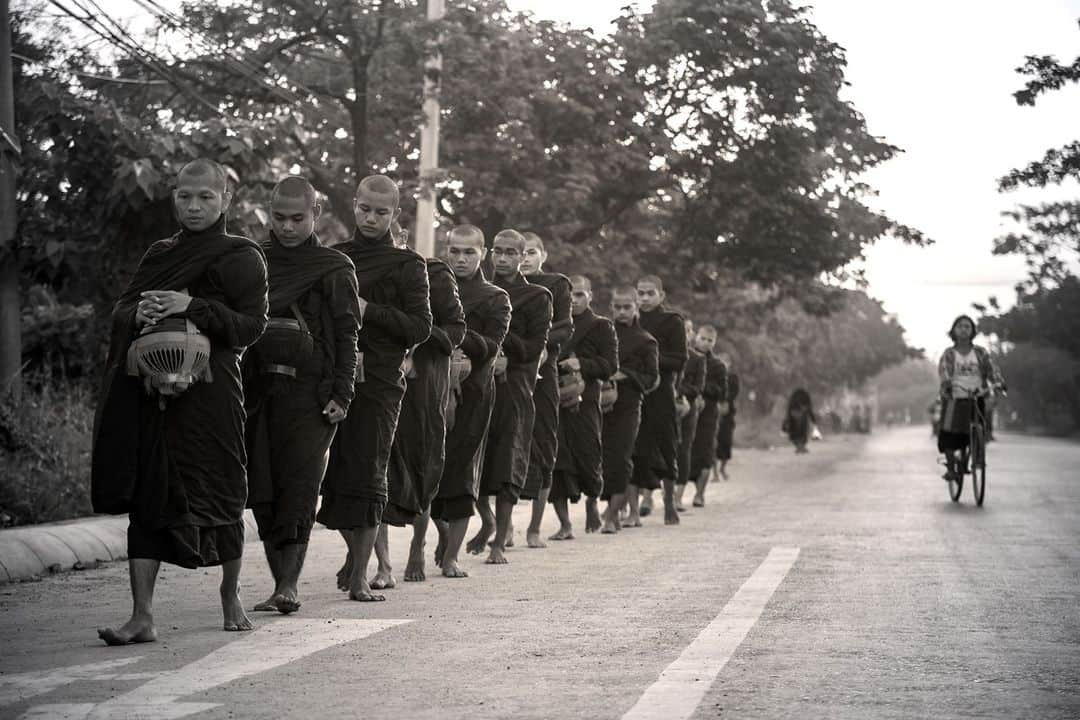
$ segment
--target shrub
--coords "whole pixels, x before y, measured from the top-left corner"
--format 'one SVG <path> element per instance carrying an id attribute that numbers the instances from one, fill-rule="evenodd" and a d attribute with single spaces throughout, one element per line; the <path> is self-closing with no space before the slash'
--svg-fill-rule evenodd
<path id="1" fill-rule="evenodd" d="M 0 403 L 0 527 L 62 520 L 90 515 L 90 459 L 93 412 L 91 394 L 85 384 L 39 377 L 28 377 L 24 383 L 22 399 L 18 404 L 8 398 Z"/>

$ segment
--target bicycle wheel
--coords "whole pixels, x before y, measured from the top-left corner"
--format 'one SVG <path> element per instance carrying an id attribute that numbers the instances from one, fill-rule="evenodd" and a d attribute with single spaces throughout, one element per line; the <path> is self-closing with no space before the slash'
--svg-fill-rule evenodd
<path id="1" fill-rule="evenodd" d="M 948 486 L 950 497 L 953 502 L 959 501 L 963 486 L 963 458 L 955 458 L 951 453 L 946 455 L 946 465 L 950 475 Z"/>
<path id="2" fill-rule="evenodd" d="M 986 454 L 985 431 L 981 425 L 976 424 L 972 426 L 970 440 L 972 488 L 975 498 L 976 505 L 981 507 L 984 501 L 986 486 Z"/>

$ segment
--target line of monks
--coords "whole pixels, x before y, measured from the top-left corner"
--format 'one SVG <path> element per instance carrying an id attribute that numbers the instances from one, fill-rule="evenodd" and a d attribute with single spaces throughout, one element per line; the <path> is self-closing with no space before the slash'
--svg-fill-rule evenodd
<path id="1" fill-rule="evenodd" d="M 123 626 L 98 630 L 110 646 L 156 640 L 152 609 L 154 585 L 162 561 L 188 568 L 222 565 L 221 599 L 226 631 L 252 628 L 238 595 L 246 507 L 252 508 L 276 587 L 255 609 L 289 614 L 299 609 L 298 583 L 314 521 L 340 532 L 348 548 L 337 586 L 358 602 L 386 599 L 375 591 L 394 586 L 386 528 L 410 526 L 414 535 L 404 579 L 425 580 L 424 539 L 432 521 L 440 537 L 433 558 L 445 577 L 464 578 L 460 550 L 487 555 L 486 563 L 503 564 L 512 541 L 511 510 L 521 500 L 533 501 L 526 542 L 544 548 L 539 529 L 548 503 L 553 506 L 561 527 L 549 540 L 574 539 L 568 504 L 586 498 L 586 532 L 612 533 L 638 526 L 652 508 L 652 492 L 662 488 L 665 524 L 678 524 L 685 486 L 695 484 L 694 505 L 702 505 L 709 476 L 730 458 L 737 379 L 714 352 L 716 329 L 704 325 L 695 334 L 678 314 L 665 309 L 662 281 L 650 275 L 612 291 L 611 320 L 594 312 L 589 278 L 544 272 L 546 253 L 540 236 L 503 229 L 488 250 L 482 230 L 465 224 L 450 230 L 445 260 L 425 259 L 398 242 L 399 189 L 387 176 L 367 176 L 356 189 L 353 239 L 330 248 L 322 245 L 313 230 L 321 209 L 309 181 L 290 175 L 271 194 L 271 235 L 262 245 L 227 233 L 224 219 L 231 198 L 223 168 L 209 160 L 194 160 L 179 173 L 173 199 L 182 231 L 150 247 L 116 306 L 94 432 L 92 495 L 95 512 L 127 513 L 133 613 Z M 211 341 L 210 363 L 201 380 L 185 387 L 157 386 L 128 370 L 124 360 L 134 339 L 169 318 L 182 318 Z M 465 543 L 470 517 L 480 514 L 480 529 Z M 374 550 L 378 572 L 370 582 L 366 570 Z"/>

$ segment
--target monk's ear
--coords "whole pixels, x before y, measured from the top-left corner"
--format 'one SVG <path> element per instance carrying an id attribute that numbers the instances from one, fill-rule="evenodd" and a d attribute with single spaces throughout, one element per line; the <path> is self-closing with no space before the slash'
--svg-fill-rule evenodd
<path id="1" fill-rule="evenodd" d="M 318 220 L 321 215 L 323 208 L 320 203 L 315 203 L 312 212 L 314 220 Z"/>
<path id="2" fill-rule="evenodd" d="M 397 207 L 394 212 L 392 218 L 391 222 L 397 222 L 400 216 L 401 212 L 401 208 Z"/>
<path id="3" fill-rule="evenodd" d="M 230 206 L 233 198 L 233 194 L 227 189 L 222 193 L 222 208 L 221 210 L 222 214 L 226 213 Z"/>
<path id="4" fill-rule="evenodd" d="M 486 259 L 489 252 L 489 249 L 486 247 L 484 247 L 479 250 L 481 250 L 480 255 L 481 262 L 485 260 Z"/>

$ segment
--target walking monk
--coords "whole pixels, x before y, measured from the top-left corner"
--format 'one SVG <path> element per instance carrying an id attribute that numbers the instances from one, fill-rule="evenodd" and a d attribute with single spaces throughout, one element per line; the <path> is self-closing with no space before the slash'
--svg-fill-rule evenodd
<path id="1" fill-rule="evenodd" d="M 586 533 L 599 531 L 601 524 L 597 501 L 603 490 L 600 393 L 602 383 L 608 380 L 618 369 L 618 352 L 615 328 L 609 319 L 596 315 L 591 308 L 593 295 L 590 279 L 576 274 L 571 278 L 574 330 L 571 338 L 563 347 L 559 367 L 562 372 L 578 372 L 585 383 L 579 404 L 560 408 L 559 423 L 558 456 L 550 498 L 560 522 L 560 529 L 549 539 L 568 540 L 574 537 L 568 509 L 568 502 L 577 503 L 582 495 L 586 496 Z"/>
<path id="2" fill-rule="evenodd" d="M 552 484 L 552 475 L 558 451 L 559 396 L 558 387 L 558 367 L 561 345 L 569 340 L 573 331 L 573 322 L 571 310 L 571 283 L 565 275 L 542 271 L 548 257 L 541 238 L 534 233 L 524 233 L 526 248 L 520 271 L 529 282 L 543 286 L 551 292 L 553 305 L 552 324 L 533 396 L 536 411 L 526 484 L 521 493 L 521 498 L 532 500 L 532 515 L 525 537 L 530 548 L 546 547 L 540 536 L 540 529 Z"/>
<path id="3" fill-rule="evenodd" d="M 606 534 L 615 533 L 620 529 L 619 512 L 629 499 L 628 527 L 641 527 L 637 492 L 626 494 L 632 478 L 634 446 L 639 430 L 643 397 L 655 388 L 660 379 L 656 339 L 642 328 L 639 322 L 637 292 L 632 286 L 614 290 L 611 305 L 617 338 L 619 370 L 611 377 L 616 384 L 617 396 L 613 406 L 603 417 L 602 430 L 603 468 L 603 497 L 608 503 L 605 513 L 602 532 Z"/>
<path id="4" fill-rule="evenodd" d="M 527 475 L 535 412 L 533 396 L 540 358 L 545 349 L 552 318 L 552 294 L 541 286 L 528 283 L 519 271 L 525 248 L 525 239 L 516 230 L 502 230 L 495 236 L 492 250 L 495 284 L 507 291 L 512 309 L 510 328 L 502 344 L 502 356 L 496 365 L 496 398 L 491 420 L 492 431 L 487 442 L 477 507 L 483 524 L 475 537 L 468 542 L 467 551 L 480 555 L 494 531 L 490 554 L 486 562 L 490 564 L 506 564 L 504 550 L 513 507 L 519 497 Z M 496 511 L 493 516 L 489 502 L 490 495 L 496 497 Z"/>
<path id="5" fill-rule="evenodd" d="M 694 338 L 694 347 L 706 360 L 705 382 L 701 394 L 704 404 L 700 413 L 690 459 L 689 479 L 696 485 L 696 493 L 693 502 L 694 507 L 703 507 L 705 492 L 715 462 L 717 435 L 721 414 L 726 409 L 721 406 L 726 401 L 727 389 L 727 370 L 725 365 L 713 352 L 718 334 L 712 325 L 701 325 Z"/>
<path id="6" fill-rule="evenodd" d="M 510 325 L 511 308 L 508 294 L 485 279 L 480 267 L 487 253 L 483 233 L 473 225 L 460 225 L 451 230 L 448 240 L 448 260 L 456 278 L 467 329 L 460 348 L 468 362 L 469 372 L 452 392 L 450 407 L 452 411 L 446 437 L 446 457 L 437 494 L 431 505 L 431 514 L 439 534 L 439 542 L 435 555 L 435 563 L 441 566 L 443 575 L 452 578 L 468 577 L 459 564 L 459 554 L 478 495 L 485 445 L 496 394 L 494 374 L 495 362 Z"/>
<path id="7" fill-rule="evenodd" d="M 365 177 L 359 184 L 354 201 L 355 230 L 352 240 L 335 247 L 355 262 L 363 325 L 357 338 L 360 354 L 355 387 L 354 409 L 341 424 L 331 450 L 323 490 L 323 501 L 316 519 L 328 527 L 340 531 L 348 547 L 348 556 L 339 576 L 339 588 L 347 589 L 351 600 L 382 601 L 386 597 L 372 593 L 365 572 L 387 502 L 387 466 L 405 387 L 402 366 L 407 349 L 428 339 L 432 325 L 427 272 L 424 259 L 413 251 L 395 247 L 390 225 L 400 215 L 398 186 L 383 174 Z"/>
<path id="8" fill-rule="evenodd" d="M 425 580 L 423 552 L 431 502 L 438 490 L 444 462 L 447 406 L 450 396 L 450 372 L 451 356 L 461 343 L 466 333 L 466 322 L 454 274 L 447 264 L 437 259 L 427 259 L 427 264 L 433 325 L 429 339 L 412 351 L 407 359 L 406 388 L 391 455 L 388 482 L 388 502 L 375 546 L 378 563 L 377 576 L 370 582 L 373 589 L 393 588 L 396 584 L 389 558 L 388 525 L 413 527 L 413 536 L 405 577 L 408 582 Z"/>
<path id="9" fill-rule="evenodd" d="M 696 438 L 699 419 L 705 403 L 702 393 L 706 383 L 707 363 L 706 354 L 699 349 L 691 320 L 686 320 L 684 324 L 688 345 L 688 358 L 678 382 L 679 401 L 682 406 L 680 422 L 679 449 L 679 472 L 675 489 L 675 507 L 678 512 L 684 512 L 683 497 L 687 483 L 693 481 L 691 470 L 693 449 Z M 715 330 L 711 330 L 711 336 L 715 342 Z"/>
<path id="10" fill-rule="evenodd" d="M 635 447 L 633 481 L 627 492 L 633 496 L 640 489 L 651 491 L 662 487 L 664 492 L 665 524 L 678 524 L 679 520 L 673 501 L 674 483 L 678 476 L 678 416 L 676 408 L 676 382 L 687 361 L 687 340 L 682 318 L 676 313 L 668 311 L 663 306 L 665 295 L 662 282 L 656 275 L 646 275 L 637 282 L 641 327 L 655 338 L 658 344 L 660 379 L 657 389 L 644 398 L 642 412 L 642 419 Z"/>
<path id="11" fill-rule="evenodd" d="M 155 583 L 162 561 L 188 568 L 222 565 L 221 598 L 225 631 L 252 629 L 238 594 L 244 537 L 243 513 L 247 490 L 245 467 L 243 394 L 239 358 L 243 349 L 257 340 L 267 323 L 267 278 L 262 250 L 255 242 L 226 233 L 225 217 L 231 198 L 224 170 L 212 161 L 201 159 L 188 163 L 179 173 L 172 200 L 182 229 L 174 236 L 151 244 L 113 310 L 110 346 L 95 419 L 92 465 L 92 502 L 95 513 L 129 514 L 128 551 L 133 613 L 122 627 L 99 629 L 99 636 L 109 645 L 150 642 L 157 638 L 152 608 Z M 150 380 L 127 375 L 125 369 L 129 347 L 140 331 L 170 318 L 185 319 L 210 340 L 209 369 L 190 386 L 171 384 L 156 386 Z"/>
<path id="12" fill-rule="evenodd" d="M 337 425 L 346 417 L 354 392 L 360 312 L 354 264 L 339 251 L 321 245 L 313 229 L 321 210 L 310 182 L 294 175 L 279 182 L 272 192 L 270 239 L 263 244 L 268 270 L 271 329 L 285 320 L 297 326 L 288 337 L 301 337 L 307 342 L 283 359 L 273 346 L 280 336 L 270 331 L 244 356 L 245 394 L 247 408 L 248 506 L 253 510 L 275 586 L 269 598 L 255 606 L 256 611 L 294 612 L 299 608 L 298 583 L 315 517 L 318 495 Z"/>
<path id="13" fill-rule="evenodd" d="M 718 355 L 727 369 L 727 389 L 725 401 L 721 405 L 721 417 L 718 427 L 716 453 L 717 468 L 719 476 L 725 480 L 729 478 L 726 468 L 733 455 L 733 438 L 736 425 L 736 403 L 740 390 L 740 380 L 738 374 L 733 371 L 732 361 L 733 357 L 731 352 L 727 351 Z"/>

